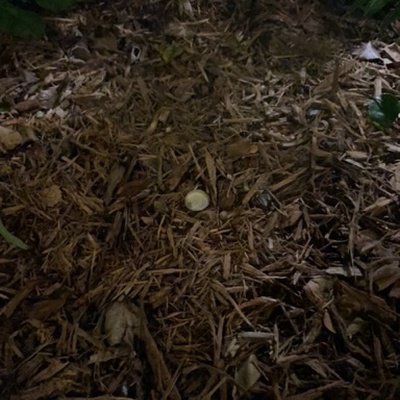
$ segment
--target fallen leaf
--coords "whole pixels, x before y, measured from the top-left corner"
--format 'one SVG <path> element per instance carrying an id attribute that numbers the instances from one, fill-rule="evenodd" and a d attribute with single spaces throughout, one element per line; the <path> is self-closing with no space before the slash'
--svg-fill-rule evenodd
<path id="1" fill-rule="evenodd" d="M 59 86 L 55 85 L 41 91 L 38 96 L 38 100 L 40 103 L 41 108 L 46 109 L 52 109 L 55 105 L 59 96 Z"/>
<path id="2" fill-rule="evenodd" d="M 28 316 L 32 319 L 45 320 L 60 310 L 64 306 L 66 299 L 65 297 L 61 297 L 57 299 L 46 300 L 40 301 L 30 306 L 30 310 Z"/>
<path id="3" fill-rule="evenodd" d="M 148 186 L 149 184 L 147 180 L 143 179 L 138 179 L 129 182 L 124 185 L 120 188 L 119 189 L 117 193 L 118 197 L 132 197 L 137 195 L 144 191 Z"/>
<path id="4" fill-rule="evenodd" d="M 59 203 L 62 199 L 62 193 L 59 186 L 55 185 L 53 185 L 48 188 L 42 190 L 41 195 L 41 200 L 43 204 L 47 207 L 53 207 Z"/>
<path id="5" fill-rule="evenodd" d="M 257 357 L 253 354 L 251 354 L 235 373 L 235 380 L 238 385 L 246 391 L 252 388 L 256 384 L 259 379 L 261 375 L 259 371 Z"/>
<path id="6" fill-rule="evenodd" d="M 350 339 L 362 330 L 367 324 L 362 318 L 356 317 L 346 328 L 346 334 Z"/>
<path id="7" fill-rule="evenodd" d="M 240 348 L 240 345 L 238 340 L 237 337 L 234 337 L 228 345 L 226 350 L 225 355 L 227 357 L 233 358 L 237 353 Z"/>
<path id="8" fill-rule="evenodd" d="M 111 202 L 113 195 L 113 193 L 118 184 L 120 183 L 124 176 L 125 172 L 125 168 L 117 163 L 115 163 L 112 167 L 109 175 L 107 179 L 107 187 L 106 192 L 104 198 L 105 204 L 109 204 Z"/>
<path id="9" fill-rule="evenodd" d="M 303 214 L 300 208 L 299 204 L 291 204 L 283 208 L 282 212 L 288 216 L 282 220 L 281 226 L 282 228 L 286 228 L 292 226 L 298 222 L 302 215 Z"/>
<path id="10" fill-rule="evenodd" d="M 399 162 L 395 164 L 394 165 L 392 168 L 393 175 L 390 180 L 390 183 L 395 191 L 400 192 L 400 162 Z"/>
<path id="11" fill-rule="evenodd" d="M 32 382 L 36 383 L 45 381 L 51 378 L 56 375 L 66 367 L 70 364 L 69 363 L 68 361 L 63 363 L 59 360 L 54 358 L 55 359 L 51 359 L 49 364 L 46 368 L 42 369 L 39 373 L 32 378 L 31 382 Z"/>
<path id="12" fill-rule="evenodd" d="M 34 99 L 30 100 L 28 100 L 17 103 L 14 107 L 15 110 L 19 112 L 26 112 L 39 109 L 40 108 L 40 104 L 38 100 Z"/>
<path id="13" fill-rule="evenodd" d="M 78 60 L 87 61 L 91 58 L 91 54 L 89 50 L 85 40 L 83 39 L 76 43 L 77 44 L 69 50 L 69 55 L 73 57 L 74 59 Z"/>
<path id="14" fill-rule="evenodd" d="M 323 316 L 323 322 L 325 327 L 331 332 L 335 334 L 336 332 L 336 331 L 333 325 L 331 317 L 328 310 L 325 310 Z"/>
<path id="15" fill-rule="evenodd" d="M 140 320 L 131 307 L 129 307 L 126 303 L 120 302 L 113 302 L 108 308 L 105 315 L 104 329 L 109 343 L 114 346 L 120 344 L 123 340 L 127 343 L 132 343 L 135 334 L 137 334 L 140 326 Z"/>
<path id="16" fill-rule="evenodd" d="M 372 279 L 373 283 L 377 285 L 378 291 L 382 291 L 390 286 L 400 279 L 400 270 L 398 262 L 396 262 L 391 264 L 383 266 L 377 270 L 372 274 Z"/>
<path id="17" fill-rule="evenodd" d="M 397 318 L 395 313 L 388 305 L 385 300 L 373 294 L 359 290 L 343 282 L 338 282 L 338 286 L 340 289 L 341 295 L 337 297 L 337 306 L 339 311 L 345 316 L 350 316 L 353 314 L 363 313 L 367 312 L 376 318 L 382 321 L 393 321 Z"/>
<path id="18" fill-rule="evenodd" d="M 308 282 L 303 288 L 307 296 L 314 305 L 320 309 L 323 308 L 328 301 L 329 296 L 329 292 L 331 284 L 331 281 L 322 277 L 315 277 Z"/>
<path id="19" fill-rule="evenodd" d="M 356 160 L 367 160 L 369 156 L 368 155 L 367 153 L 359 151 L 347 151 L 346 154 L 350 157 Z"/>
<path id="20" fill-rule="evenodd" d="M 238 157 L 241 156 L 246 156 L 257 153 L 258 151 L 258 146 L 249 141 L 245 140 L 241 141 L 239 141 L 235 143 L 228 145 L 226 152 L 228 156 Z"/>
<path id="21" fill-rule="evenodd" d="M 110 34 L 106 36 L 98 38 L 94 40 L 93 47 L 96 49 L 102 49 L 107 50 L 113 52 L 118 50 L 118 42 L 116 37 Z"/>
<path id="22" fill-rule="evenodd" d="M 4 127 L 0 126 L 0 152 L 5 152 L 11 150 L 24 143 L 24 141 L 25 141 L 23 137 L 18 131 Z"/>
<path id="23" fill-rule="evenodd" d="M 386 46 L 383 50 L 394 62 L 399 62 L 400 60 L 400 47 L 398 43 L 395 42 L 391 44 Z"/>
<path id="24" fill-rule="evenodd" d="M 124 348 L 109 348 L 105 349 L 101 349 L 96 352 L 89 357 L 88 365 L 93 364 L 102 363 L 100 362 L 105 362 L 119 358 L 120 359 L 127 356 L 132 356 L 132 353 L 130 349 Z"/>
<path id="25" fill-rule="evenodd" d="M 389 297 L 396 298 L 400 298 L 400 279 L 393 284 L 393 285 L 389 293 Z"/>
<path id="26" fill-rule="evenodd" d="M 363 60 L 374 60 L 381 59 L 380 53 L 375 49 L 370 41 L 367 43 L 363 43 L 361 46 L 354 50 L 352 54 Z"/>
<path id="27" fill-rule="evenodd" d="M 345 268 L 343 267 L 328 267 L 328 268 L 324 270 L 327 274 L 331 275 L 350 276 L 355 276 L 359 277 L 363 275 L 359 268 L 350 266 Z"/>

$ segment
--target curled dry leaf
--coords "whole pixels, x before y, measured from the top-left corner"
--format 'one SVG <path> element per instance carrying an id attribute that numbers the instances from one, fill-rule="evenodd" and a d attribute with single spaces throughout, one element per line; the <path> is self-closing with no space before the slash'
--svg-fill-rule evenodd
<path id="1" fill-rule="evenodd" d="M 105 315 L 104 329 L 110 344 L 114 346 L 119 344 L 123 341 L 127 343 L 132 343 L 135 334 L 137 334 L 140 324 L 140 318 L 136 315 L 131 307 L 125 303 L 119 302 L 113 302 L 108 308 Z"/>
<path id="2" fill-rule="evenodd" d="M 325 310 L 323 316 L 323 321 L 324 325 L 330 332 L 335 333 L 336 333 L 336 331 L 333 325 L 333 323 L 330 315 L 328 310 Z"/>
<path id="3" fill-rule="evenodd" d="M 235 373 L 235 379 L 237 384 L 242 388 L 246 390 L 246 391 L 250 389 L 256 384 L 259 379 L 261 375 L 259 371 L 257 357 L 252 353 L 247 359 Z"/>
<path id="4" fill-rule="evenodd" d="M 363 43 L 360 47 L 354 50 L 352 54 L 359 58 L 363 60 L 372 60 L 381 59 L 381 56 L 379 52 L 373 46 L 371 42 L 366 42 L 368 43 Z"/>
<path id="5" fill-rule="evenodd" d="M 346 334 L 350 339 L 360 332 L 366 327 L 367 323 L 366 321 L 361 318 L 357 317 L 346 327 Z"/>
<path id="6" fill-rule="evenodd" d="M 372 279 L 373 283 L 377 285 L 378 291 L 382 291 L 392 285 L 400 279 L 400 270 L 398 262 L 396 262 L 391 264 L 383 266 L 377 270 L 372 274 Z"/>

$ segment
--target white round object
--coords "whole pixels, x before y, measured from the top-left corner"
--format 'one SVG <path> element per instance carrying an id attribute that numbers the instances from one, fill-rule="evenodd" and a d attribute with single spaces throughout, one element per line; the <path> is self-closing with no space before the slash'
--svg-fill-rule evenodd
<path id="1" fill-rule="evenodd" d="M 188 193 L 185 197 L 185 204 L 188 209 L 192 211 L 201 211 L 207 208 L 208 207 L 210 202 L 209 197 L 204 191 L 200 190 L 193 190 Z"/>

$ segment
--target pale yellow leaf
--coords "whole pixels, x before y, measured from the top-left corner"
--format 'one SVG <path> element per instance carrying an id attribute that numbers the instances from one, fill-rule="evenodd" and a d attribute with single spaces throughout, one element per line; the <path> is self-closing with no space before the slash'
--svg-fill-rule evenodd
<path id="1" fill-rule="evenodd" d="M 261 375 L 259 371 L 257 357 L 252 353 L 247 359 L 235 373 L 235 379 L 238 385 L 243 389 L 248 390 L 256 384 L 259 379 Z"/>
<path id="2" fill-rule="evenodd" d="M 55 185 L 53 185 L 48 188 L 42 190 L 40 200 L 41 198 L 42 203 L 47 207 L 53 207 L 57 205 L 62 199 L 62 193 L 59 186 Z"/>
<path id="3" fill-rule="evenodd" d="M 24 142 L 24 138 L 23 137 L 18 131 L 4 127 L 0 126 L 0 152 L 3 152 L 11 150 L 20 145 Z"/>

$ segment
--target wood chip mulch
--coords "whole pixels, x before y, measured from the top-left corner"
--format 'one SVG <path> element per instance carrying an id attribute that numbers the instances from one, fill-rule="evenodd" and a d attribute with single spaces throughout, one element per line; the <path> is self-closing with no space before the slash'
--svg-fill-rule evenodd
<path id="1" fill-rule="evenodd" d="M 396 95 L 400 90 L 399 69 L 388 69 L 380 62 L 357 59 L 351 49 L 370 39 L 378 50 L 400 55 L 390 32 L 380 33 L 373 22 L 352 18 L 340 18 L 315 1 L 169 1 L 119 1 L 90 4 L 64 16 L 47 16 L 50 32 L 42 42 L 2 38 L 0 59 L 0 219 L 6 229 L 29 246 L 27 251 L 11 245 L 0 236 L 0 398 L 11 400 L 70 399 L 204 400 L 253 399 L 301 400 L 320 399 L 400 399 L 399 342 L 400 252 L 400 150 L 398 125 L 383 132 L 368 120 L 368 106 L 377 88 Z M 204 211 L 192 212 L 185 207 L 185 195 L 194 188 L 206 191 L 211 203 Z M 391 28 L 398 37 L 400 25 Z"/>

